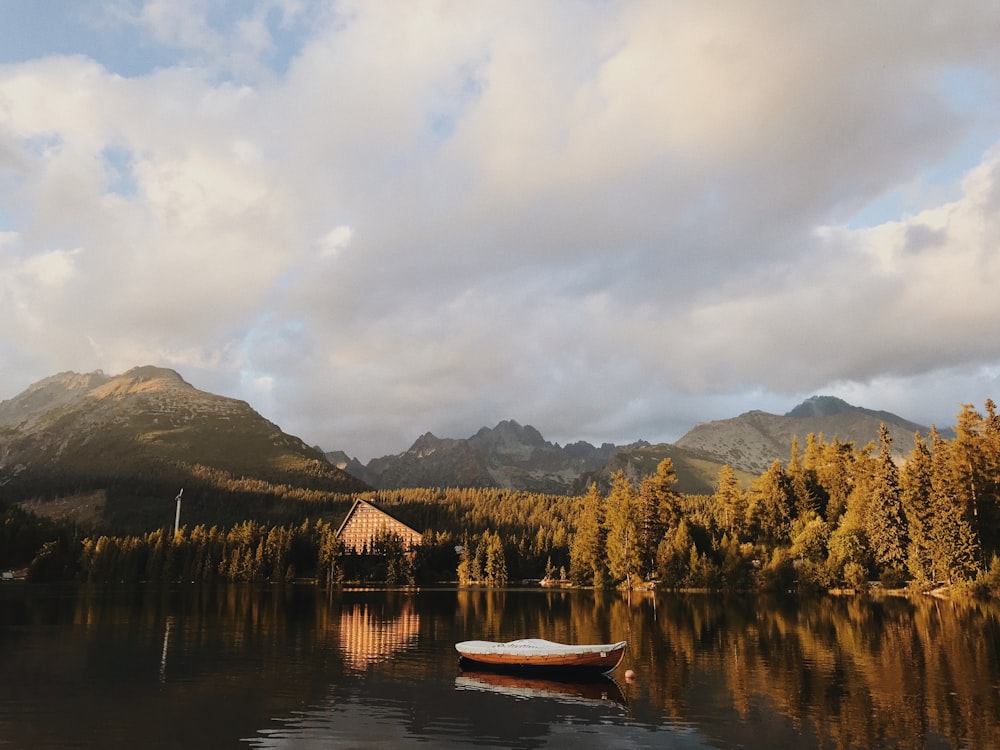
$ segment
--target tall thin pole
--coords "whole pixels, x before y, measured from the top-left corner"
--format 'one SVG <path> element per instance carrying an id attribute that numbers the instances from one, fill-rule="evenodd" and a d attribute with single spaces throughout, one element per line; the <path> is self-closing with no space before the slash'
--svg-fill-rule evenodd
<path id="1" fill-rule="evenodd" d="M 176 497 L 176 509 L 174 531 L 175 536 L 178 534 L 181 509 L 181 503 L 183 491 L 183 487 Z"/>

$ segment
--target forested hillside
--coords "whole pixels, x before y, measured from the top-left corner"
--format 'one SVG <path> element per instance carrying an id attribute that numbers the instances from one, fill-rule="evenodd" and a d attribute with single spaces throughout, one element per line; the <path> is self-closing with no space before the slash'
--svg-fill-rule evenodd
<path id="1" fill-rule="evenodd" d="M 836 587 L 862 588 L 872 578 L 891 588 L 910 583 L 924 589 L 950 584 L 954 590 L 1000 592 L 1000 419 L 989 401 L 984 415 L 967 405 L 959 415 L 955 438 L 916 434 L 904 464 L 894 462 L 892 439 L 883 428 L 879 444 L 859 447 L 810 435 L 803 447 L 793 440 L 787 467 L 777 461 L 744 491 L 728 466 L 721 469 L 712 495 L 683 495 L 675 491 L 676 477 L 671 460 L 663 459 L 654 473 L 637 482 L 618 470 L 606 495 L 593 484 L 583 497 L 553 496 L 494 489 L 433 489 L 377 492 L 373 501 L 424 535 L 424 543 L 413 560 L 404 555 L 398 539 L 383 537 L 363 556 L 344 555 L 334 535 L 350 504 L 350 496 L 301 498 L 302 521 L 277 524 L 247 521 L 227 526 L 186 525 L 175 536 L 167 523 L 141 535 L 88 537 L 40 524 L 15 508 L 7 508 L 0 529 L 0 549 L 9 551 L 2 565 L 14 564 L 11 551 L 33 555 L 32 570 L 37 577 L 73 577 L 93 581 L 132 580 L 256 581 L 308 577 L 330 582 L 353 580 L 426 583 L 446 580 L 497 586 L 521 579 L 567 579 L 579 585 L 760 590 L 824 590 Z"/>
<path id="2" fill-rule="evenodd" d="M 985 417 L 969 406 L 962 408 L 954 440 L 946 440 L 933 430 L 928 437 L 917 435 L 902 467 L 893 460 L 893 444 L 886 428 L 882 429 L 878 446 L 861 448 L 811 435 L 803 449 L 794 440 L 787 468 L 777 461 L 744 492 L 728 467 L 720 473 L 716 491 L 708 497 L 683 497 L 673 492 L 673 468 L 665 461 L 656 474 L 635 486 L 622 474 L 616 475 L 607 498 L 593 491 L 585 498 L 571 547 L 571 574 L 575 581 L 605 586 L 656 579 L 664 586 L 738 590 L 860 588 L 873 578 L 893 588 L 911 581 L 915 587 L 931 588 L 943 584 L 996 589 L 1000 579 L 1000 424 L 991 401 Z"/>
<path id="3" fill-rule="evenodd" d="M 184 519 L 192 527 L 201 523 L 228 527 L 247 519 L 270 524 L 300 522 L 306 517 L 302 503 L 310 504 L 308 513 L 315 513 L 317 500 L 367 489 L 365 484 L 328 463 L 320 452 L 278 428 L 241 401 L 218 396 L 195 389 L 172 370 L 140 366 L 120 375 L 62 373 L 38 382 L 14 398 L 0 403 L 0 502 L 15 503 L 87 533 L 141 533 L 173 520 L 175 494 L 184 489 Z"/>

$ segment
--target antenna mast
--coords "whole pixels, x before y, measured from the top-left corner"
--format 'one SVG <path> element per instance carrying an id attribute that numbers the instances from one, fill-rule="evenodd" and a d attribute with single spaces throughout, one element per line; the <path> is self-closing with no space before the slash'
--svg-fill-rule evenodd
<path id="1" fill-rule="evenodd" d="M 179 530 L 179 525 L 181 509 L 181 499 L 182 501 L 183 487 L 176 497 L 176 509 L 174 531 L 174 535 L 176 536 Z"/>

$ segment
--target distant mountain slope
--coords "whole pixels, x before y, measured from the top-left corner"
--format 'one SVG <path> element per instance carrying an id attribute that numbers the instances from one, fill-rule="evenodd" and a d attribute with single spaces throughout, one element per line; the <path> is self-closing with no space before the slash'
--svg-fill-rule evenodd
<path id="1" fill-rule="evenodd" d="M 563 447 L 545 440 L 535 428 L 507 420 L 500 422 L 493 429 L 484 427 L 467 439 L 439 438 L 430 433 L 423 435 L 404 453 L 372 459 L 358 476 L 372 486 L 381 489 L 420 487 L 494 487 L 554 494 L 572 493 L 581 475 L 597 471 L 610 459 L 616 449 L 611 443 L 596 447 L 582 441 Z M 327 454 L 328 459 L 336 461 L 342 454 Z"/>
<path id="2" fill-rule="evenodd" d="M 651 445 L 642 441 L 623 447 L 607 443 L 599 447 L 581 441 L 563 446 L 546 441 L 535 428 L 507 420 L 491 428 L 484 427 L 467 439 L 439 438 L 430 433 L 423 435 L 405 453 L 373 459 L 365 466 L 341 452 L 326 454 L 328 459 L 378 489 L 425 487 L 492 487 L 552 494 L 583 494 L 592 481 L 606 490 L 611 473 L 620 469 L 637 480 L 653 472 L 662 458 L 671 457 L 678 477 L 677 491 L 690 494 L 711 494 L 721 465 L 705 455 L 669 444 Z"/>
<path id="3" fill-rule="evenodd" d="M 60 485 L 91 489 L 104 483 L 136 479 L 176 489 L 195 472 L 225 474 L 233 478 L 327 491 L 348 492 L 366 489 L 363 483 L 328 463 L 322 453 L 263 418 L 244 402 L 203 392 L 186 383 L 174 370 L 139 366 L 121 375 L 62 373 L 39 381 L 11 400 L 0 402 L 0 482 L 15 486 L 40 482 L 45 476 Z"/>
<path id="4" fill-rule="evenodd" d="M 579 494 L 593 481 L 605 487 L 611 474 L 620 468 L 637 480 L 654 471 L 661 458 L 671 457 L 678 477 L 677 490 L 689 494 L 710 494 L 723 463 L 735 469 L 744 485 L 765 471 L 775 459 L 787 462 L 794 435 L 804 450 L 808 433 L 861 445 L 877 440 L 880 423 L 888 425 L 898 455 L 908 454 L 915 431 L 926 435 L 929 429 L 890 413 L 855 407 L 839 399 L 816 395 L 782 416 L 755 410 L 734 418 L 697 425 L 674 444 L 592 445 L 582 441 L 562 446 L 546 441 L 536 428 L 507 420 L 464 439 L 440 438 L 426 432 L 405 453 L 373 459 L 366 466 L 342 451 L 325 454 L 283 431 L 242 402 L 197 390 L 169 368 L 137 367 L 121 375 L 62 373 L 39 381 L 14 398 L 0 403 L 0 482 L 7 496 L 33 497 L 65 494 L 68 487 L 84 496 L 123 482 L 142 483 L 162 498 L 196 477 L 203 487 L 254 483 L 339 493 L 379 489 L 423 487 L 492 487 L 552 494 Z"/>
<path id="5" fill-rule="evenodd" d="M 535 428 L 504 420 L 491 429 L 484 427 L 468 439 L 440 438 L 428 433 L 418 438 L 407 452 L 374 459 L 365 465 L 341 452 L 326 454 L 328 459 L 378 489 L 425 487 L 494 487 L 555 494 L 578 494 L 584 492 L 591 481 L 606 489 L 610 475 L 621 468 L 636 481 L 653 472 L 662 458 L 671 457 L 678 479 L 676 490 L 686 494 L 712 494 L 722 465 L 733 467 L 741 484 L 747 486 L 776 460 L 787 463 L 795 435 L 803 451 L 809 433 L 854 444 L 859 448 L 878 439 L 880 425 L 885 422 L 893 439 L 896 456 L 908 455 L 916 432 L 926 435 L 930 429 L 887 412 L 856 407 L 834 397 L 814 396 L 782 416 L 754 410 L 734 418 L 697 425 L 674 444 L 651 445 L 643 441 L 621 447 L 606 443 L 599 448 L 584 442 L 561 446 L 546 441 Z"/>
<path id="6" fill-rule="evenodd" d="M 652 444 L 641 441 L 617 449 L 607 463 L 598 472 L 580 477 L 576 490 L 582 494 L 593 481 L 604 493 L 610 489 L 610 476 L 620 470 L 636 484 L 654 472 L 662 459 L 671 458 L 677 479 L 674 489 L 680 493 L 690 495 L 709 495 L 715 491 L 720 470 L 723 464 L 706 455 L 668 443 Z M 756 476 L 737 470 L 736 475 L 737 481 L 747 488 Z"/>
<path id="7" fill-rule="evenodd" d="M 929 428 L 884 411 L 876 411 L 850 405 L 837 397 L 813 396 L 782 416 L 759 411 L 750 411 L 737 417 L 697 425 L 676 442 L 677 446 L 700 452 L 714 460 L 757 475 L 763 473 L 776 459 L 786 463 L 789 459 L 792 439 L 797 435 L 800 448 L 804 450 L 808 434 L 822 435 L 827 441 L 853 442 L 859 449 L 869 442 L 878 442 L 880 424 L 885 423 L 893 440 L 894 452 L 901 457 L 907 455 L 912 447 L 914 433 L 928 434 Z"/>

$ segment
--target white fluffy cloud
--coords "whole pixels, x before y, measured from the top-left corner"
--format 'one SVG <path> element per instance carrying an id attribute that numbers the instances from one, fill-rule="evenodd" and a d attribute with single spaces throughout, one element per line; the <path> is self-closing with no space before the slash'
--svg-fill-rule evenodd
<path id="1" fill-rule="evenodd" d="M 995 336 L 1000 146 L 1000 51 L 992 37 L 1000 11 L 984 4 L 851 5 L 656 3 L 260 2 L 256 3 L 80 2 L 81 39 L 114 38 L 115 48 L 48 49 L 44 41 L 0 67 L 0 299 L 9 322 L 0 334 L 0 398 L 60 369 L 120 371 L 146 362 L 175 367 L 199 387 L 242 398 L 311 443 L 368 457 L 404 450 L 420 432 L 463 437 L 507 417 L 530 423 L 556 441 L 674 439 L 696 422 L 758 408 L 781 411 L 813 393 L 830 393 L 925 422 L 948 423 L 960 404 L 995 396 L 1000 349 Z"/>

